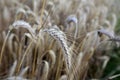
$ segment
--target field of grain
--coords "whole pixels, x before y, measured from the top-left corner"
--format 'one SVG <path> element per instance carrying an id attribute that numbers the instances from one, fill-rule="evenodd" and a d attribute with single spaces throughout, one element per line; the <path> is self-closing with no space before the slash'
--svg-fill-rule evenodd
<path id="1" fill-rule="evenodd" d="M 114 47 L 118 48 L 119 46 L 120 38 L 117 38 L 115 32 L 116 26 L 118 23 L 118 18 L 120 10 L 119 9 L 119 0 L 0 0 L 0 80 L 112 80 L 119 76 L 119 72 L 117 75 L 106 73 L 108 75 L 105 75 L 106 67 L 111 58 L 108 54 L 112 52 Z M 111 45 L 113 41 L 116 45 Z"/>

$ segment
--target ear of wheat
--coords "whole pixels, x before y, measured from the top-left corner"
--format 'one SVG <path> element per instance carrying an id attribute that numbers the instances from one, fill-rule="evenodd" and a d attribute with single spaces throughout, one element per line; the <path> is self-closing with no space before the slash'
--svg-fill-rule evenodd
<path id="1" fill-rule="evenodd" d="M 78 38 L 77 37 L 78 31 L 78 21 L 76 16 L 75 15 L 71 15 L 67 17 L 65 21 L 66 23 L 67 28 L 69 28 L 68 25 L 70 22 L 74 22 L 75 24 L 75 28 L 74 39 Z"/>
<path id="2" fill-rule="evenodd" d="M 113 33 L 108 31 L 104 29 L 100 29 L 102 30 L 98 30 L 98 32 L 103 34 L 107 36 L 111 39 L 114 38 L 114 34 Z"/>
<path id="3" fill-rule="evenodd" d="M 67 68 L 70 69 L 71 65 L 71 55 L 69 51 L 67 43 L 65 34 L 63 34 L 65 33 L 60 30 L 59 29 L 57 26 L 53 26 L 53 28 L 45 30 L 44 31 L 51 35 L 53 37 L 55 37 L 53 38 L 57 40 L 57 42 L 59 42 L 61 48 L 62 48 L 64 55 L 63 53 L 64 57 L 66 64 Z"/>

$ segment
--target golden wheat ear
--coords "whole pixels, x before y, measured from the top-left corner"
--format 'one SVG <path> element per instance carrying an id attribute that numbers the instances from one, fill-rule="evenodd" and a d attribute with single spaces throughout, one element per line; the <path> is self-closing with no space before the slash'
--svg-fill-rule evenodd
<path id="1" fill-rule="evenodd" d="M 25 20 L 27 16 L 26 15 L 26 11 L 24 9 L 20 8 L 16 11 L 15 20 Z"/>
<path id="2" fill-rule="evenodd" d="M 98 34 L 101 33 L 99 34 L 103 34 L 107 36 L 108 37 L 109 37 L 108 41 L 112 41 L 116 43 L 117 47 L 119 47 L 120 37 L 118 36 L 114 36 L 116 35 L 112 32 L 110 32 L 104 29 L 100 29 L 102 30 L 98 30 Z"/>
<path id="3" fill-rule="evenodd" d="M 51 35 L 54 39 L 56 39 L 60 46 L 64 54 L 63 53 L 64 57 L 66 64 L 67 70 L 69 70 L 71 66 L 71 55 L 69 51 L 69 48 L 68 48 L 66 35 L 63 33 L 65 32 L 63 32 L 55 25 L 56 26 L 52 26 L 54 27 L 49 29 L 43 30 L 46 32 Z"/>
<path id="4" fill-rule="evenodd" d="M 107 36 L 111 39 L 114 38 L 114 33 L 112 33 L 104 29 L 100 29 L 102 30 L 98 30 L 98 33 L 101 33 Z"/>
<path id="5" fill-rule="evenodd" d="M 14 30 L 15 29 L 19 29 L 21 27 L 27 29 L 31 35 L 35 38 L 34 34 L 35 36 L 35 31 L 34 30 L 29 23 L 23 20 L 19 20 L 15 21 L 12 25 Z"/>
<path id="6" fill-rule="evenodd" d="M 77 25 L 78 22 L 77 17 L 75 15 L 71 15 L 67 17 L 65 21 L 65 23 L 67 27 L 67 30 L 69 28 L 68 24 L 72 22 L 76 23 L 75 24 L 75 28 L 74 37 L 75 40 L 77 38 L 78 30 L 78 23 Z"/>

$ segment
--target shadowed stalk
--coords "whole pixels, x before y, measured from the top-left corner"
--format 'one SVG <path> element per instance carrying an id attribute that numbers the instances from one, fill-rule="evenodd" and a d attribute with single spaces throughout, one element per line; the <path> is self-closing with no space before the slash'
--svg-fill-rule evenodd
<path id="1" fill-rule="evenodd" d="M 61 72 L 61 68 L 63 64 L 62 55 L 61 56 L 62 51 L 60 49 L 58 56 L 57 67 L 58 65 L 56 74 L 55 79 L 56 80 L 58 80 L 60 76 Z"/>
<path id="2" fill-rule="evenodd" d="M 74 36 L 75 40 L 77 38 L 78 30 L 78 24 L 76 22 L 75 25 L 76 27 Z"/>
<path id="3" fill-rule="evenodd" d="M 40 45 L 40 41 L 39 37 L 37 43 L 35 47 L 34 55 L 33 58 L 34 56 L 33 61 L 33 62 L 32 66 L 33 64 L 32 69 L 32 74 L 33 76 L 35 72 L 36 62 L 35 62 L 37 58 L 36 54 L 37 55 L 38 46 Z"/>
<path id="4" fill-rule="evenodd" d="M 6 44 L 8 38 L 12 29 L 11 28 L 8 32 L 6 37 L 3 43 L 3 44 L 0 55 L 0 64 L 1 66 L 2 57 L 3 59 L 3 54 Z"/>
<path id="5" fill-rule="evenodd" d="M 18 67 L 17 72 L 19 72 L 22 64 L 26 56 L 29 52 L 28 52 L 31 47 L 33 43 L 33 41 L 31 41 L 26 50 L 20 62 Z"/>
<path id="6" fill-rule="evenodd" d="M 38 30 L 39 32 L 41 28 L 43 23 L 42 20 L 42 16 L 44 11 L 46 0 L 42 0 L 43 2 L 43 3 L 40 16 L 41 16 L 40 19 L 40 27 L 39 25 Z"/>
<path id="7" fill-rule="evenodd" d="M 83 56 L 83 54 L 84 53 L 80 52 L 76 60 L 76 63 L 73 71 L 70 76 L 70 80 L 74 80 L 75 77 L 75 79 L 76 80 L 78 79 L 76 77 L 79 75 L 77 74 L 79 69 L 80 68 Z"/>

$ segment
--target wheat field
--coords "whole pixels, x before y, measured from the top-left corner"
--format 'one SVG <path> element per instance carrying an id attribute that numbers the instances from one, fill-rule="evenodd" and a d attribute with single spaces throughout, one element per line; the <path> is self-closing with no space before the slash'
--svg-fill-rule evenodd
<path id="1" fill-rule="evenodd" d="M 106 55 L 106 52 L 110 52 L 111 44 L 104 42 L 111 42 L 113 41 L 117 44 L 114 46 L 119 46 L 119 39 L 115 37 L 115 29 L 117 22 L 118 12 L 117 8 L 120 4 L 116 5 L 115 0 L 0 0 L 0 80 L 101 80 L 102 76 L 110 57 Z M 108 76 L 102 80 L 113 80 L 115 76 Z"/>

